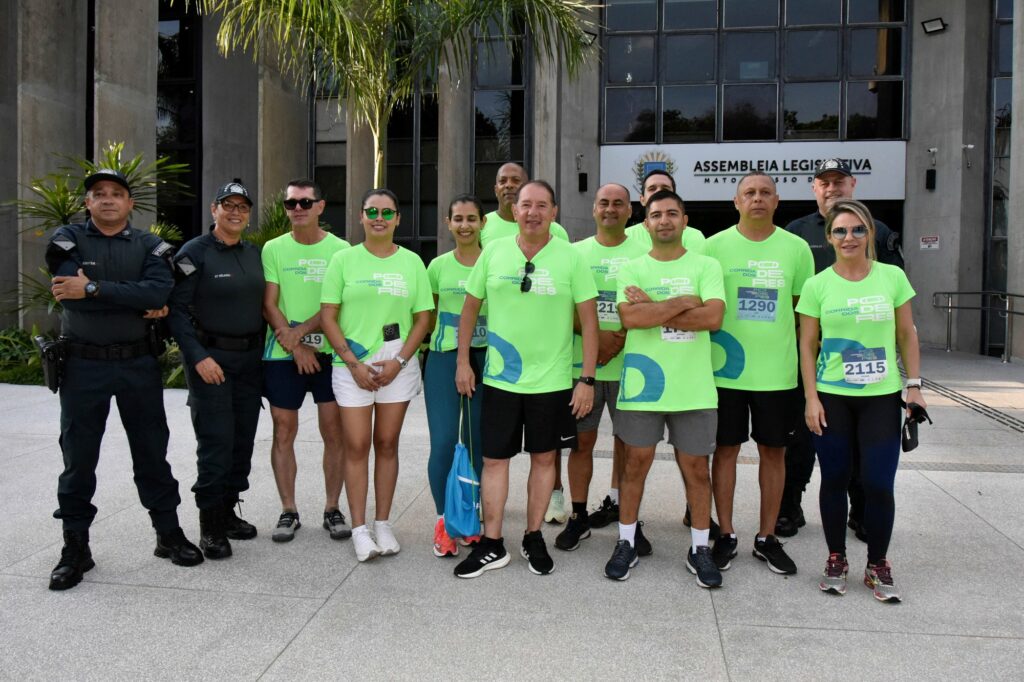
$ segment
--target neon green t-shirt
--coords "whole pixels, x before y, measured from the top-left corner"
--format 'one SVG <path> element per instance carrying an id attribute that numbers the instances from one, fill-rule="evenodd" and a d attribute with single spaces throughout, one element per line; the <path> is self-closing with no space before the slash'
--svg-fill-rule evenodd
<path id="1" fill-rule="evenodd" d="M 712 334 L 712 357 L 718 387 L 755 391 L 792 390 L 797 384 L 797 353 L 793 299 L 800 294 L 804 284 L 814 273 L 813 257 L 807 243 L 801 238 L 777 227 L 768 239 L 758 242 L 747 239 L 734 226 L 707 239 L 705 254 L 719 261 L 723 271 L 727 307 L 721 330 Z"/>
<path id="2" fill-rule="evenodd" d="M 711 359 L 710 331 L 686 331 L 660 326 L 653 328 L 628 330 L 624 350 L 617 409 L 656 412 L 673 412 L 717 408 L 717 393 Z M 676 260 L 663 262 L 646 255 L 628 263 L 619 270 L 617 303 L 626 303 L 625 288 L 635 285 L 643 290 L 656 302 L 683 295 L 695 295 L 706 301 L 714 299 L 725 301 L 722 272 L 718 262 L 700 254 L 688 252 Z"/>
<path id="3" fill-rule="evenodd" d="M 278 307 L 291 326 L 295 326 L 307 320 L 318 312 L 323 277 L 334 254 L 351 246 L 347 241 L 329 233 L 316 244 L 305 245 L 296 242 L 290 232 L 266 242 L 261 253 L 265 281 L 279 285 Z M 292 354 L 284 350 L 277 341 L 273 329 L 268 328 L 263 357 L 266 361 L 292 359 Z M 313 347 L 319 352 L 331 352 L 330 346 L 323 332 L 315 332 L 304 337 L 303 342 Z"/>
<path id="4" fill-rule="evenodd" d="M 434 351 L 451 351 L 457 348 L 458 328 L 466 292 L 465 287 L 472 269 L 460 263 L 455 257 L 454 250 L 433 258 L 427 269 L 432 293 L 438 296 L 436 324 L 431 337 L 430 349 Z M 473 334 L 472 347 L 487 347 L 486 302 L 481 308 Z"/>
<path id="5" fill-rule="evenodd" d="M 874 396 L 894 393 L 901 390 L 901 380 L 897 365 L 895 309 L 909 301 L 916 294 L 904 272 L 896 266 L 874 262 L 869 275 L 859 282 L 846 281 L 830 267 L 806 281 L 796 311 L 819 319 L 822 333 L 821 347 L 817 360 L 817 390 L 826 393 L 853 396 Z"/>
<path id="6" fill-rule="evenodd" d="M 485 385 L 516 393 L 532 394 L 566 390 L 572 387 L 572 361 L 573 311 L 576 304 L 598 297 L 589 269 L 580 254 L 567 242 L 552 238 L 532 259 L 535 270 L 529 276 L 532 284 L 529 292 L 521 292 L 526 260 L 515 239 L 502 239 L 485 248 L 470 276 L 466 292 L 488 303 L 488 348 L 483 380 Z"/>
<path id="7" fill-rule="evenodd" d="M 363 244 L 335 254 L 327 268 L 320 299 L 321 303 L 340 304 L 339 323 L 349 347 L 359 360 L 369 359 L 384 346 L 383 327 L 397 322 L 399 328 L 399 338 L 404 342 L 410 332 L 414 313 L 433 309 L 433 300 L 426 269 L 418 255 L 402 247 L 386 258 L 379 258 L 368 251 Z M 346 365 L 336 353 L 333 363 L 336 367 Z"/>
<path id="8" fill-rule="evenodd" d="M 682 245 L 689 251 L 700 254 L 704 254 L 706 238 L 700 230 L 688 224 L 682 234 Z M 627 235 L 636 239 L 645 244 L 648 250 L 652 249 L 653 242 L 650 234 L 643 222 L 626 228 Z"/>
<path id="9" fill-rule="evenodd" d="M 494 240 L 519 234 L 519 225 L 514 221 L 506 221 L 495 211 L 486 215 L 485 225 L 480 234 L 481 245 L 485 247 Z M 552 222 L 550 226 L 550 233 L 555 237 L 569 241 L 568 233 L 558 222 Z"/>
<path id="10" fill-rule="evenodd" d="M 593 236 L 572 245 L 580 253 L 589 269 L 598 292 L 597 306 L 599 326 L 601 330 L 617 331 L 622 329 L 616 302 L 616 279 L 620 268 L 630 261 L 647 253 L 651 248 L 628 236 L 623 243 L 614 247 L 604 247 Z M 595 379 L 602 381 L 618 381 L 620 376 L 623 356 L 621 351 L 606 365 L 598 365 Z M 581 375 L 582 365 L 582 337 L 574 333 L 573 344 L 573 378 L 577 378 Z"/>

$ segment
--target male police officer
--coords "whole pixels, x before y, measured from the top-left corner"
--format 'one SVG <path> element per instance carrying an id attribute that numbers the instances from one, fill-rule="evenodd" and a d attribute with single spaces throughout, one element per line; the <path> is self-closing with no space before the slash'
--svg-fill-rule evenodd
<path id="1" fill-rule="evenodd" d="M 183 355 L 193 425 L 197 441 L 197 479 L 193 488 L 200 517 L 200 547 L 208 559 L 228 558 L 233 553 L 228 539 L 250 539 L 256 536 L 257 529 L 233 513 L 241 492 L 247 489 L 254 442 L 261 407 L 264 325 L 262 310 L 265 284 L 259 248 L 241 239 L 253 204 L 248 191 L 238 179 L 221 186 L 210 209 L 215 223 L 211 231 L 185 243 L 174 259 L 176 284 L 170 298 L 169 324 Z"/>
<path id="2" fill-rule="evenodd" d="M 63 520 L 64 545 L 59 563 L 51 573 L 49 589 L 61 590 L 73 587 L 94 564 L 89 547 L 89 528 L 98 509 L 90 503 L 96 487 L 95 473 L 111 397 L 115 397 L 130 446 L 136 483 L 142 503 L 149 511 L 157 536 L 155 555 L 187 567 L 203 562 L 201 551 L 186 539 L 178 523 L 177 508 L 181 500 L 166 455 L 169 434 L 164 409 L 161 373 L 156 356 L 160 348 L 148 338 L 146 318 L 162 317 L 174 281 L 168 261 L 172 247 L 154 235 L 131 228 L 128 217 L 134 205 L 129 184 L 122 173 L 103 169 L 85 178 L 85 206 L 92 216 L 85 223 L 63 226 L 54 233 L 46 252 L 46 264 L 53 275 L 52 292 L 63 307 L 61 315 L 67 361 L 60 390 L 61 412 L 61 444 L 65 468 L 59 479 L 57 517 Z"/>

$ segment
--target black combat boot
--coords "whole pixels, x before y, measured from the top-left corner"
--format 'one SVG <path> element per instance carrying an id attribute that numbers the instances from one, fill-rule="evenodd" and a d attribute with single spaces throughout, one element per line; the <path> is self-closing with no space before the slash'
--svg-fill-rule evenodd
<path id="1" fill-rule="evenodd" d="M 235 540 L 248 540 L 257 537 L 257 528 L 238 516 L 235 512 L 235 505 L 226 503 L 224 507 L 225 517 L 225 528 L 227 538 Z"/>
<path id="2" fill-rule="evenodd" d="M 226 515 L 222 506 L 214 508 L 199 510 L 201 534 L 200 547 L 207 558 L 214 559 L 223 559 L 232 556 L 232 550 L 226 532 Z"/>
<path id="3" fill-rule="evenodd" d="M 173 564 L 184 566 L 193 566 L 203 562 L 203 553 L 186 538 L 181 528 L 177 526 L 174 530 L 164 533 L 157 532 L 157 544 L 153 555 L 162 558 L 170 558 Z"/>
<path id="4" fill-rule="evenodd" d="M 60 560 L 50 575 L 49 590 L 65 590 L 73 587 L 81 581 L 84 573 L 95 567 L 89 546 L 89 531 L 63 530 L 64 543 Z"/>

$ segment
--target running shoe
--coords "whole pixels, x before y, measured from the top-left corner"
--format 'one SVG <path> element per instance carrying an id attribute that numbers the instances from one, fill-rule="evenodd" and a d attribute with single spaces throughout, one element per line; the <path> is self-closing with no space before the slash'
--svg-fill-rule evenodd
<path id="1" fill-rule="evenodd" d="M 847 590 L 848 563 L 844 554 L 837 553 L 830 553 L 818 587 L 821 591 L 838 595 L 844 595 Z"/>
<path id="2" fill-rule="evenodd" d="M 547 523 L 560 524 L 565 523 L 568 517 L 565 507 L 564 492 L 560 489 L 553 490 L 544 519 Z"/>
<path id="3" fill-rule="evenodd" d="M 643 531 L 644 521 L 638 521 L 634 538 L 634 543 L 638 556 L 649 556 L 654 552 L 651 544 L 644 534 Z"/>
<path id="4" fill-rule="evenodd" d="M 602 528 L 612 523 L 617 523 L 619 520 L 619 504 L 611 500 L 610 495 L 605 497 L 600 506 L 589 513 L 589 522 L 591 528 Z"/>
<path id="5" fill-rule="evenodd" d="M 469 556 L 457 565 L 454 570 L 454 576 L 461 578 L 475 578 L 481 575 L 486 571 L 503 568 L 509 564 L 511 557 L 506 550 L 501 539 L 493 539 L 483 536 L 473 549 Z"/>
<path id="6" fill-rule="evenodd" d="M 380 556 L 382 549 L 378 546 L 368 528 L 364 525 L 357 528 L 353 529 L 352 536 L 354 550 L 358 561 L 365 562 Z"/>
<path id="7" fill-rule="evenodd" d="M 605 576 L 611 579 L 622 581 L 628 580 L 630 574 L 630 570 L 638 564 L 639 560 L 638 554 L 634 547 L 626 540 L 622 539 L 617 542 L 611 558 L 606 564 L 605 569 Z"/>
<path id="8" fill-rule="evenodd" d="M 752 553 L 754 557 L 766 562 L 770 570 L 775 573 L 785 575 L 792 575 L 797 573 L 797 567 L 790 557 L 785 553 L 783 546 L 774 535 L 769 535 L 762 541 L 756 541 Z"/>
<path id="9" fill-rule="evenodd" d="M 564 530 L 556 536 L 555 542 L 555 546 L 559 549 L 566 551 L 572 551 L 578 548 L 583 540 L 591 537 L 591 530 L 585 511 L 582 517 L 576 513 L 572 514 Z"/>
<path id="10" fill-rule="evenodd" d="M 344 514 L 338 509 L 323 512 L 323 528 L 329 531 L 330 538 L 335 540 L 346 539 L 352 536 L 352 531 L 346 525 L 346 520 Z"/>
<path id="11" fill-rule="evenodd" d="M 524 536 L 521 551 L 521 555 L 528 560 L 530 571 L 537 575 L 544 575 L 552 573 L 554 569 L 554 563 L 547 550 L 541 530 L 531 532 L 527 532 Z"/>
<path id="12" fill-rule="evenodd" d="M 691 547 L 687 554 L 686 567 L 696 577 L 696 581 L 699 586 L 706 588 L 717 588 L 722 586 L 722 575 L 713 558 L 711 550 L 708 546 L 704 545 L 695 548 Z"/>
<path id="13" fill-rule="evenodd" d="M 720 571 L 728 570 L 731 566 L 731 560 L 737 556 L 738 539 L 724 534 L 718 537 L 714 542 L 712 553 L 712 557 Z"/>
<path id="14" fill-rule="evenodd" d="M 281 543 L 291 541 L 294 537 L 295 533 L 301 526 L 299 519 L 299 514 L 296 512 L 285 511 L 280 515 L 279 520 L 272 534 L 272 541 Z"/>
<path id="15" fill-rule="evenodd" d="M 878 601 L 896 603 L 902 601 L 899 592 L 893 581 L 891 563 L 884 559 L 879 563 L 866 565 L 864 576 L 864 584 L 873 590 L 873 595 Z"/>
<path id="16" fill-rule="evenodd" d="M 475 544 L 479 542 L 482 536 L 480 535 L 472 535 L 474 536 L 463 537 L 457 538 L 457 543 L 463 547 L 470 547 L 475 546 Z"/>
<path id="17" fill-rule="evenodd" d="M 376 544 L 379 547 L 381 556 L 388 556 L 400 553 L 400 546 L 392 531 L 392 525 L 390 521 L 384 520 L 375 520 L 373 532 Z"/>
<path id="18" fill-rule="evenodd" d="M 434 535 L 433 552 L 436 557 L 457 557 L 459 551 L 458 546 L 454 540 L 447 534 L 443 518 L 439 518 L 435 524 Z"/>
<path id="19" fill-rule="evenodd" d="M 784 515 L 780 515 L 777 519 L 775 530 L 775 535 L 782 537 L 792 537 L 798 534 L 799 528 L 803 527 L 807 524 L 802 511 L 798 507 L 795 513 Z"/>

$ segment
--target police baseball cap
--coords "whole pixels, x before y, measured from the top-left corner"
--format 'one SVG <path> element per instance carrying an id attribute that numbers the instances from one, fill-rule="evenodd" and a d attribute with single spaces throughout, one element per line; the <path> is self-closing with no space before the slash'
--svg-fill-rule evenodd
<path id="1" fill-rule="evenodd" d="M 228 197 L 236 195 L 242 197 L 252 207 L 253 202 L 248 191 L 239 178 L 235 178 L 231 182 L 227 183 L 218 189 L 215 199 L 215 203 L 219 203 Z"/>
<path id="2" fill-rule="evenodd" d="M 836 172 L 849 177 L 853 176 L 852 170 L 850 165 L 846 160 L 835 158 L 830 158 L 820 162 L 813 177 L 817 178 L 826 173 L 831 172 Z"/>
<path id="3" fill-rule="evenodd" d="M 110 181 L 120 185 L 126 189 L 131 196 L 131 188 L 125 175 L 118 170 L 110 169 L 99 169 L 86 177 L 84 181 L 84 187 L 87 192 L 97 183 L 103 181 Z"/>

